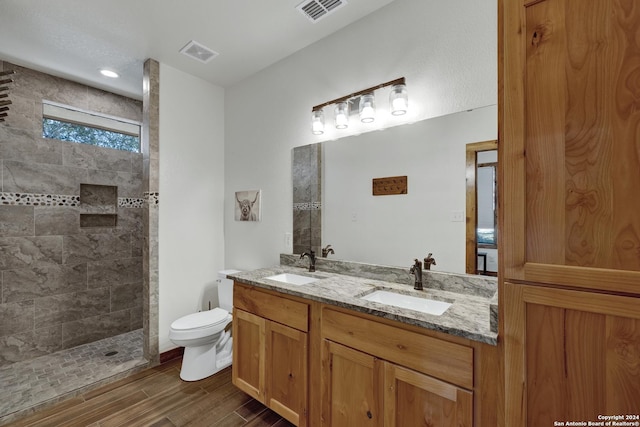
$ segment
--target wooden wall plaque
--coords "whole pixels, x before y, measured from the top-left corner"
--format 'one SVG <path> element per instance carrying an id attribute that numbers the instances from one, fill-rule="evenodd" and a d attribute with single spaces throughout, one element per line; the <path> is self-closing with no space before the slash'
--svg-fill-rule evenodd
<path id="1" fill-rule="evenodd" d="M 396 177 L 375 178 L 372 180 L 373 184 L 373 196 L 384 195 L 390 195 L 407 194 L 407 176 L 394 176 Z"/>

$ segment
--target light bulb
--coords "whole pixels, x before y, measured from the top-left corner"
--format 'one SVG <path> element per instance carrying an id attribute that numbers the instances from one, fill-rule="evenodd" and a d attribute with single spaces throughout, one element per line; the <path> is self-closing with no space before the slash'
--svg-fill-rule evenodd
<path id="1" fill-rule="evenodd" d="M 312 133 L 315 135 L 322 135 L 324 132 L 324 115 L 322 110 L 315 110 L 317 111 L 312 111 Z"/>
<path id="2" fill-rule="evenodd" d="M 348 104 L 345 102 L 341 102 L 336 105 L 335 112 L 335 125 L 337 129 L 344 129 L 348 128 L 349 115 L 348 108 Z"/>
<path id="3" fill-rule="evenodd" d="M 375 119 L 375 106 L 374 99 L 375 99 L 373 94 L 368 94 L 361 96 L 360 100 L 359 113 L 361 122 L 366 123 L 372 123 Z"/>
<path id="4" fill-rule="evenodd" d="M 406 114 L 408 107 L 408 95 L 407 90 L 405 84 L 394 85 L 390 94 L 391 115 L 401 115 Z"/>

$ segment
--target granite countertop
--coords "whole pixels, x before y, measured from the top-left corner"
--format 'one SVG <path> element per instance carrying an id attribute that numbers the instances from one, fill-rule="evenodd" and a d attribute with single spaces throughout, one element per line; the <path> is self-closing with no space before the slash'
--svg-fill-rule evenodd
<path id="1" fill-rule="evenodd" d="M 361 312 L 457 336 L 492 345 L 497 345 L 497 333 L 492 331 L 490 325 L 490 305 L 493 299 L 471 294 L 429 288 L 426 278 L 424 291 L 416 291 L 409 285 L 330 272 L 317 271 L 313 273 L 304 268 L 282 265 L 233 274 L 228 277 L 246 284 Z M 435 300 L 448 302 L 452 304 L 444 314 L 437 316 L 369 301 L 359 298 L 376 290 L 387 290 L 403 294 L 426 297 Z M 282 273 L 290 273 L 317 278 L 321 280 L 305 285 L 293 285 L 265 278 Z"/>

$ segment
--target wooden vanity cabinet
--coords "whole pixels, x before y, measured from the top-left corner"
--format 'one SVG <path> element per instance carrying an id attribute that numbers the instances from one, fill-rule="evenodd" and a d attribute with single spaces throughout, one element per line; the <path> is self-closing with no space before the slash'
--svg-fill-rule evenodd
<path id="1" fill-rule="evenodd" d="M 473 427 L 473 348 L 435 338 L 343 312 L 324 308 L 322 319 L 322 424 L 333 427 L 368 426 L 392 427 L 427 425 L 437 427 Z"/>
<path id="2" fill-rule="evenodd" d="M 301 302 L 246 286 L 236 282 L 234 287 L 233 356 L 232 381 L 235 386 L 272 409 L 297 426 L 307 426 L 307 417 L 308 333 L 308 305 Z"/>
<path id="3" fill-rule="evenodd" d="M 502 401 L 499 377 L 500 363 L 497 347 L 346 309 L 251 286 L 236 282 L 234 287 L 233 354 L 232 379 L 236 386 L 298 426 L 359 426 L 400 427 L 424 425 L 435 427 L 494 427 L 503 425 L 500 417 Z"/>
<path id="4" fill-rule="evenodd" d="M 473 393 L 434 378 L 328 340 L 324 340 L 323 357 L 323 409 L 323 425 L 338 427 L 364 426 L 397 427 L 425 425 L 447 427 L 473 426 Z"/>

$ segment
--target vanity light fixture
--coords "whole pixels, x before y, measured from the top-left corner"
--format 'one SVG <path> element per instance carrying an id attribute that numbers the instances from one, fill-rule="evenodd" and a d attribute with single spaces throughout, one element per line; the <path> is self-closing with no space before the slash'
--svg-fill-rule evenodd
<path id="1" fill-rule="evenodd" d="M 349 104 L 358 101 L 358 108 L 360 119 L 363 123 L 372 123 L 375 119 L 375 98 L 374 91 L 389 86 L 393 87 L 389 97 L 390 103 L 390 110 L 392 115 L 399 115 L 406 114 L 408 106 L 408 98 L 406 85 L 404 77 L 377 85 L 330 101 L 317 105 L 312 108 L 312 133 L 316 135 L 320 135 L 324 133 L 324 119 L 323 108 L 327 106 L 335 104 L 334 116 L 335 118 L 335 125 L 337 129 L 347 129 L 349 122 Z"/>

